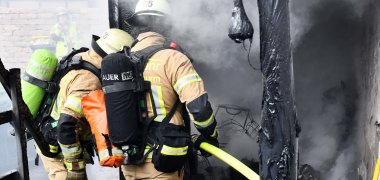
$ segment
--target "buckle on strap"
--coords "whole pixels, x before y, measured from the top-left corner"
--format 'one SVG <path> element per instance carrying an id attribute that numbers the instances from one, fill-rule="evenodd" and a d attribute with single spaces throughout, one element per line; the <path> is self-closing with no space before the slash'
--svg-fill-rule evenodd
<path id="1" fill-rule="evenodd" d="M 143 159 L 150 158 L 152 157 L 148 157 L 154 150 L 159 148 L 159 145 L 155 143 L 152 144 L 148 143 L 147 142 L 147 146 L 149 146 L 149 149 L 148 150 L 145 148 Z"/>
<path id="2" fill-rule="evenodd" d="M 53 92 L 55 92 L 57 89 L 57 84 L 54 82 L 49 82 L 48 81 L 47 86 L 44 90 L 45 90 L 50 93 Z"/>
<path id="3" fill-rule="evenodd" d="M 30 75 L 31 74 L 25 73 L 22 77 L 23 80 L 39 87 L 50 93 L 55 91 L 57 87 L 56 83 L 54 82 L 41 80 Z"/>
<path id="4" fill-rule="evenodd" d="M 75 55 L 74 57 L 73 55 L 71 62 L 70 60 L 70 64 L 69 66 L 73 69 L 78 69 L 82 67 L 82 59 L 80 55 Z"/>
<path id="5" fill-rule="evenodd" d="M 143 55 L 139 54 L 141 53 L 135 52 L 133 53 L 132 54 L 131 58 L 135 63 L 140 61 L 143 57 Z"/>

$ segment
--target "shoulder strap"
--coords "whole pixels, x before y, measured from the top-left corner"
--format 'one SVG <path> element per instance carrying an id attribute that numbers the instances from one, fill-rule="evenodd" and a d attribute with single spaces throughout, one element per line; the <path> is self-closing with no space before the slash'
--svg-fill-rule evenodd
<path id="1" fill-rule="evenodd" d="M 152 45 L 154 46 L 150 46 L 139 51 L 133 52 L 131 57 L 132 61 L 136 62 L 141 61 L 139 69 L 143 71 L 144 70 L 149 59 L 151 57 L 156 53 L 162 50 L 167 49 L 162 45 Z"/>
<path id="2" fill-rule="evenodd" d="M 83 47 L 77 50 L 74 50 L 69 54 L 61 59 L 59 63 L 55 73 L 53 77 L 51 82 L 53 82 L 57 84 L 58 85 L 62 77 L 66 75 L 70 70 L 70 68 L 69 67 L 72 61 L 72 58 L 79 53 L 84 52 L 90 50 L 87 48 Z"/>
<path id="3" fill-rule="evenodd" d="M 175 112 L 178 107 L 179 103 L 180 105 L 180 101 L 177 97 L 177 99 L 175 103 L 170 111 L 167 115 L 163 120 L 161 123 L 163 123 L 163 125 L 165 125 L 169 124 L 170 121 L 174 115 Z"/>
<path id="4" fill-rule="evenodd" d="M 192 61 L 192 59 L 188 54 L 187 52 L 182 49 L 178 44 L 173 41 L 172 41 L 169 39 L 165 38 L 165 42 L 161 45 L 153 45 L 143 49 L 139 51 L 133 52 L 132 56 L 132 60 L 136 62 L 141 60 L 142 61 L 141 66 L 142 64 L 141 70 L 144 70 L 149 58 L 153 56 L 156 53 L 162 50 L 167 49 L 171 49 L 176 50 L 184 54 L 185 55 Z"/>
<path id="5" fill-rule="evenodd" d="M 74 55 L 76 56 L 73 56 L 71 62 L 67 65 L 69 66 L 69 70 L 67 71 L 74 70 L 78 70 L 82 69 L 90 71 L 92 73 L 97 76 L 100 81 L 101 79 L 101 70 L 96 67 L 91 63 L 82 59 L 82 57 L 78 55 Z"/>

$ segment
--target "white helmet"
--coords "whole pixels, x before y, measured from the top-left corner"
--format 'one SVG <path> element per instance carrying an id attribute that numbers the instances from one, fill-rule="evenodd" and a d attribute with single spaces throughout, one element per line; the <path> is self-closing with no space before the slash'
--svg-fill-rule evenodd
<path id="1" fill-rule="evenodd" d="M 131 46 L 134 41 L 133 37 L 131 35 L 124 31 L 119 29 L 114 28 L 110 29 L 109 29 L 102 34 L 100 38 L 96 39 L 96 44 L 107 54 L 109 54 L 117 52 L 122 51 L 124 46 L 128 46 L 131 47 Z"/>
<path id="2" fill-rule="evenodd" d="M 171 14 L 171 9 L 167 0 L 139 0 L 136 6 L 134 15 L 132 16 L 147 15 L 158 16 L 162 16 L 166 15 Z"/>

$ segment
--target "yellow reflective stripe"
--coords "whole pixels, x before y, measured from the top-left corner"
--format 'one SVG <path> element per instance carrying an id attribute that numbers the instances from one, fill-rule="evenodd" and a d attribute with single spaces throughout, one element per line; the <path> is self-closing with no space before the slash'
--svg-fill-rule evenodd
<path id="1" fill-rule="evenodd" d="M 144 155 L 149 151 L 150 147 L 151 146 L 146 146 L 146 147 L 144 151 Z M 153 151 L 149 153 L 146 158 L 150 158 L 151 160 L 153 153 Z"/>
<path id="2" fill-rule="evenodd" d="M 100 152 L 99 153 L 99 159 L 102 160 L 106 158 L 110 157 L 108 150 L 109 149 L 105 149 Z M 112 156 L 123 156 L 123 154 L 122 150 L 115 148 L 113 148 L 112 151 Z"/>
<path id="3" fill-rule="evenodd" d="M 77 157 L 81 155 L 82 151 L 82 149 L 79 143 L 77 143 L 73 145 L 64 145 L 60 144 L 62 152 L 62 153 L 66 158 L 73 157 Z"/>
<path id="4" fill-rule="evenodd" d="M 185 155 L 187 154 L 188 146 L 182 147 L 172 147 L 165 145 L 163 145 L 161 152 L 161 154 L 169 155 L 174 156 L 180 156 Z"/>
<path id="5" fill-rule="evenodd" d="M 85 169 L 85 161 L 83 160 L 76 162 L 64 162 L 65 165 L 67 170 L 80 170 Z M 75 165 L 76 164 L 78 165 Z M 77 167 L 74 167 L 75 166 Z"/>
<path id="6" fill-rule="evenodd" d="M 204 128 L 208 127 L 210 125 L 214 122 L 215 119 L 212 113 L 211 116 L 205 121 L 200 122 L 198 121 L 193 120 L 193 123 L 197 126 Z"/>
<path id="7" fill-rule="evenodd" d="M 212 135 L 210 136 L 212 137 L 216 137 L 217 133 L 217 128 L 215 126 L 215 128 Z"/>
<path id="8" fill-rule="evenodd" d="M 152 92 L 155 106 L 156 107 L 157 117 L 153 120 L 159 122 L 160 122 L 165 118 L 167 114 L 164 101 L 163 99 L 162 90 L 162 86 L 154 85 L 152 85 L 151 88 L 152 88 Z"/>
<path id="9" fill-rule="evenodd" d="M 51 117 L 56 120 L 59 120 L 60 114 L 60 108 L 61 110 L 60 105 L 62 104 L 61 99 L 61 97 L 59 93 L 56 100 L 54 103 L 53 108 L 51 113 Z"/>
<path id="10" fill-rule="evenodd" d="M 197 73 L 192 73 L 194 74 L 190 74 L 185 76 L 181 78 L 175 83 L 174 87 L 175 91 L 179 94 L 182 89 L 182 88 L 191 83 L 201 81 L 201 79 Z"/>
<path id="11" fill-rule="evenodd" d="M 64 107 L 66 107 L 70 109 L 79 114 L 83 115 L 83 113 L 81 105 L 81 99 L 77 97 L 75 97 L 69 96 L 66 101 Z"/>
<path id="12" fill-rule="evenodd" d="M 58 146 L 50 145 L 49 143 L 50 152 L 55 153 L 59 152 L 58 151 Z"/>

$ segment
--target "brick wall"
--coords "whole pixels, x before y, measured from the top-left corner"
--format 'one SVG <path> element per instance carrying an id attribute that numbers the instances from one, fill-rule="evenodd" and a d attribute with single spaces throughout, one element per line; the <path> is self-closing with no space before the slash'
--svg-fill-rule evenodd
<path id="1" fill-rule="evenodd" d="M 56 22 L 57 17 L 56 16 L 57 8 L 38 8 L 40 9 L 32 8 L 10 8 L 0 7 L 0 57 L 7 69 L 12 68 L 24 68 L 32 52 L 30 47 L 32 38 L 32 36 L 43 36 L 49 35 L 50 30 Z M 72 19 L 77 23 L 79 36 L 81 41 L 82 46 L 90 47 L 91 34 L 99 34 L 108 28 L 108 17 L 107 12 L 108 8 L 105 6 L 101 8 L 83 8 L 69 9 L 72 15 Z"/>

